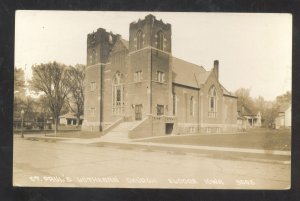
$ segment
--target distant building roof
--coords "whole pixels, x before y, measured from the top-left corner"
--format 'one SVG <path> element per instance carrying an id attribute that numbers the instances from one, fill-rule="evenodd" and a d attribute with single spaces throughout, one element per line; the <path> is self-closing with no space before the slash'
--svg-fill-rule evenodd
<path id="1" fill-rule="evenodd" d="M 67 113 L 58 117 L 61 118 L 72 119 L 76 119 L 77 118 L 74 113 Z M 83 116 L 80 116 L 80 119 L 83 119 Z"/>
<path id="2" fill-rule="evenodd" d="M 206 81 L 211 72 L 212 71 L 206 71 L 203 67 L 183 60 L 172 56 L 173 79 L 174 84 L 175 83 L 180 84 L 187 86 L 198 88 L 201 87 L 198 85 L 204 84 Z"/>
<path id="3" fill-rule="evenodd" d="M 253 116 L 257 115 L 253 113 L 250 109 L 243 105 L 239 106 L 238 105 L 238 109 L 237 107 L 240 116 Z"/>
<path id="4" fill-rule="evenodd" d="M 239 115 L 238 114 L 237 119 L 242 120 L 246 120 L 247 118 L 243 116 Z"/>
<path id="5" fill-rule="evenodd" d="M 277 112 L 285 112 L 291 105 L 291 103 L 286 103 L 284 104 L 283 104 L 279 107 L 279 111 Z"/>

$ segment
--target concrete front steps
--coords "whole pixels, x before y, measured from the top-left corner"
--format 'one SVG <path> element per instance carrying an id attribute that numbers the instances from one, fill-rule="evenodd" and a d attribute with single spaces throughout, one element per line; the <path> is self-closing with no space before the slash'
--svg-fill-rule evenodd
<path id="1" fill-rule="evenodd" d="M 137 126 L 142 122 L 140 121 L 133 121 L 131 122 L 123 122 L 121 123 L 109 132 L 103 136 L 102 135 L 101 139 L 106 140 L 114 140 L 112 141 L 119 140 L 128 140 L 128 135 L 129 131 Z"/>

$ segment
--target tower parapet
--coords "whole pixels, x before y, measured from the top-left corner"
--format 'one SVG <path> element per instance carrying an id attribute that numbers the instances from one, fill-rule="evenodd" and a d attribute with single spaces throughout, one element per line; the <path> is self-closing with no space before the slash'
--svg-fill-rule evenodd
<path id="1" fill-rule="evenodd" d="M 171 24 L 167 23 L 165 23 L 161 20 L 157 20 L 155 16 L 149 14 L 142 20 L 138 20 L 137 22 L 133 22 L 130 24 L 129 43 L 129 49 L 131 52 L 134 51 L 148 47 L 152 47 L 166 52 L 171 53 Z"/>
<path id="2" fill-rule="evenodd" d="M 104 28 L 100 28 L 95 32 L 88 34 L 87 39 L 87 66 L 92 65 L 99 63 L 103 64 L 107 62 L 109 54 L 113 46 L 116 42 L 121 36 L 117 34 L 113 34 L 112 32 L 107 32 Z"/>

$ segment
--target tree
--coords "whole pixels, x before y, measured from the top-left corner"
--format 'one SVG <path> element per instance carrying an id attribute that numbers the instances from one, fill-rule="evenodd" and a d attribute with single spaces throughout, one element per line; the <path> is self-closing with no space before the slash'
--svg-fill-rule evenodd
<path id="1" fill-rule="evenodd" d="M 13 111 L 14 109 L 14 115 L 13 113 L 14 119 L 22 118 L 21 117 L 21 111 L 23 107 L 25 98 L 25 80 L 24 71 L 20 68 L 16 68 L 15 66 L 14 71 L 14 106 Z"/>
<path id="2" fill-rule="evenodd" d="M 49 108 L 53 118 L 55 126 L 55 134 L 57 133 L 58 127 L 58 119 L 62 108 L 70 91 L 68 86 L 69 78 L 67 71 L 67 67 L 65 65 L 55 62 L 51 62 L 53 63 L 42 64 L 34 66 L 32 68 L 33 75 L 30 84 L 35 91 L 44 93 L 45 101 Z"/>
<path id="3" fill-rule="evenodd" d="M 75 115 L 77 119 L 77 126 L 79 126 L 80 116 L 83 115 L 84 109 L 84 86 L 85 70 L 85 66 L 83 65 L 77 65 L 74 67 L 70 67 L 67 72 L 68 72 L 68 77 L 70 78 L 68 84 L 70 91 L 70 96 L 68 97 L 68 101 L 69 107 L 74 114 L 75 112 Z"/>
<path id="4" fill-rule="evenodd" d="M 253 112 L 258 112 L 255 110 L 254 103 L 254 102 L 250 95 L 250 89 L 242 88 L 239 89 L 235 91 L 235 95 L 238 97 L 237 104 L 238 108 L 242 108 L 240 107 L 244 106 L 246 107 Z"/>
<path id="5" fill-rule="evenodd" d="M 38 106 L 36 100 L 29 96 L 28 96 L 24 99 L 22 108 L 24 111 L 24 120 L 29 121 L 35 121 L 36 116 L 38 112 Z"/>
<path id="6" fill-rule="evenodd" d="M 14 95 L 15 97 L 19 97 L 24 98 L 25 94 L 25 79 L 24 70 L 20 68 L 16 68 L 15 66 L 14 71 Z"/>
<path id="7" fill-rule="evenodd" d="M 292 92 L 288 91 L 284 94 L 280 95 L 276 97 L 276 102 L 279 106 L 280 105 L 288 103 L 291 103 L 291 97 L 292 99 L 291 94 L 291 93 Z"/>
<path id="8" fill-rule="evenodd" d="M 272 101 L 267 101 L 261 96 L 255 99 L 251 98 L 250 93 L 250 89 L 240 88 L 235 93 L 235 94 L 238 98 L 237 104 L 239 109 L 242 106 L 246 106 L 247 108 L 251 110 L 251 112 L 255 114 L 259 112 L 261 112 L 262 118 L 262 122 L 263 126 L 269 126 L 274 123 L 275 120 L 278 115 L 278 113 L 280 106 L 285 104 L 287 103 L 291 103 L 291 92 L 289 91 L 283 94 L 276 97 L 276 100 Z"/>

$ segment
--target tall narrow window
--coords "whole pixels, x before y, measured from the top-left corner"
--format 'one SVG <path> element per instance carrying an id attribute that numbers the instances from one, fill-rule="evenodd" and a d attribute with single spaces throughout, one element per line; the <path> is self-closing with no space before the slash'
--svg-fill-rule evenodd
<path id="1" fill-rule="evenodd" d="M 112 87 L 112 113 L 116 115 L 120 115 L 124 113 L 124 100 L 123 96 L 124 92 L 124 85 L 122 82 L 122 75 L 118 72 L 117 72 L 114 77 Z"/>
<path id="2" fill-rule="evenodd" d="M 119 89 L 117 89 L 116 103 L 117 106 L 119 106 L 121 102 L 121 90 Z"/>
<path id="3" fill-rule="evenodd" d="M 176 94 L 173 94 L 173 115 L 176 115 L 177 113 L 177 98 Z"/>
<path id="4" fill-rule="evenodd" d="M 164 48 L 164 35 L 162 31 L 159 31 L 157 34 L 157 48 L 161 50 L 165 49 Z"/>
<path id="5" fill-rule="evenodd" d="M 217 97 L 216 90 L 214 86 L 212 86 L 209 91 L 209 101 L 208 99 L 209 104 L 209 108 L 207 109 L 209 109 L 208 114 L 209 117 L 214 118 L 216 117 L 217 109 L 217 103 L 216 101 Z"/>
<path id="6" fill-rule="evenodd" d="M 141 49 L 143 46 L 143 32 L 140 30 L 139 30 L 136 35 L 136 44 L 137 50 Z"/>
<path id="7" fill-rule="evenodd" d="M 191 96 L 190 101 L 190 115 L 193 116 L 194 116 L 194 98 L 195 97 Z"/>
<path id="8" fill-rule="evenodd" d="M 92 51 L 92 63 L 95 64 L 96 62 L 96 50 L 94 48 Z"/>
<path id="9" fill-rule="evenodd" d="M 157 116 L 165 115 L 164 114 L 164 105 L 157 105 Z"/>

